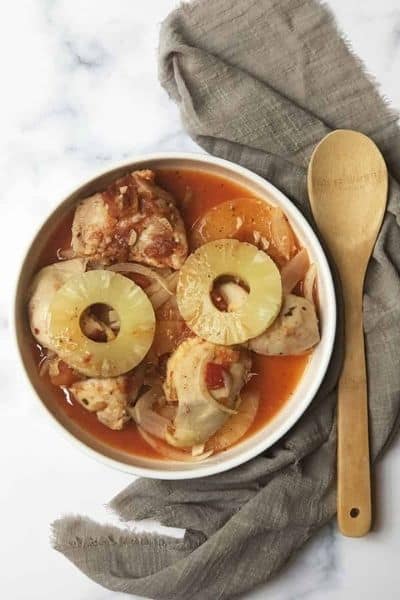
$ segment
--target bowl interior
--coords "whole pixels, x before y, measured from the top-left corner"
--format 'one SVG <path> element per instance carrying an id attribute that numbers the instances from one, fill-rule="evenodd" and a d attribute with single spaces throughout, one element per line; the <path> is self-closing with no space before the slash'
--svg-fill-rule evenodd
<path id="1" fill-rule="evenodd" d="M 24 260 L 17 286 L 15 310 L 15 324 L 18 348 L 26 373 L 40 401 L 64 432 L 94 457 L 115 467 L 140 475 L 163 478 L 186 478 L 203 476 L 226 470 L 246 461 L 272 445 L 290 428 L 305 410 L 316 393 L 326 371 L 333 346 L 336 322 L 336 309 L 334 289 L 328 263 L 314 232 L 293 204 L 280 192 L 270 184 L 247 170 L 222 160 L 200 155 L 160 156 L 147 157 L 118 167 L 87 182 L 65 199 L 43 224 L 32 243 Z M 129 170 L 144 168 L 178 168 L 199 169 L 226 177 L 247 188 L 250 193 L 272 204 L 282 206 L 300 242 L 308 249 L 311 259 L 317 266 L 321 324 L 321 341 L 314 351 L 304 374 L 295 391 L 275 417 L 263 428 L 231 449 L 211 457 L 202 463 L 191 464 L 134 456 L 112 448 L 101 442 L 83 430 L 66 416 L 48 396 L 43 380 L 39 375 L 31 350 L 32 340 L 26 314 L 26 301 L 29 284 L 35 272 L 37 258 L 46 244 L 56 225 L 78 200 L 103 189 L 113 180 Z"/>

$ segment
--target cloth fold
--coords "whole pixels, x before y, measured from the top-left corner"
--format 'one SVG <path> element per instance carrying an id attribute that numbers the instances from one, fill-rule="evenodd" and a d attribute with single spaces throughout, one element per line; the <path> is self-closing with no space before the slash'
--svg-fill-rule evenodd
<path id="1" fill-rule="evenodd" d="M 400 338 L 400 140 L 397 115 L 380 96 L 375 85 L 338 31 L 334 19 L 326 7 L 313 0 L 206 0 L 183 5 L 168 17 L 161 27 L 159 55 L 159 80 L 180 109 L 184 126 L 195 141 L 207 151 L 250 168 L 279 187 L 309 217 L 305 175 L 311 153 L 318 141 L 333 128 L 351 128 L 364 132 L 375 140 L 383 153 L 391 173 L 388 209 L 366 276 L 364 315 L 368 369 L 371 452 L 374 460 L 397 432 L 400 412 L 400 371 L 397 358 Z M 207 478 L 185 481 L 137 480 L 109 504 L 124 522 L 152 517 L 165 525 L 187 529 L 184 540 L 141 534 L 100 525 L 84 517 L 67 516 L 53 523 L 53 545 L 85 573 L 107 588 L 159 599 L 230 599 L 269 579 L 307 539 L 335 514 L 336 381 L 340 359 L 340 342 L 326 378 L 308 411 L 291 431 L 268 452 L 229 472 Z"/>

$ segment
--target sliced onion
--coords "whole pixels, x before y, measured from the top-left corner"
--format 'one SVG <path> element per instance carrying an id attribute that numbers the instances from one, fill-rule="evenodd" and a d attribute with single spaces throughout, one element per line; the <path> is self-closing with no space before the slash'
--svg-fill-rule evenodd
<path id="1" fill-rule="evenodd" d="M 170 297 L 170 293 L 165 291 L 164 289 L 159 289 L 159 290 L 150 296 L 149 297 L 150 300 L 153 306 L 154 310 L 156 310 L 162 306 L 164 304 L 165 304 Z"/>
<path id="2" fill-rule="evenodd" d="M 168 288 L 174 293 L 176 292 L 177 285 L 179 277 L 179 271 L 175 271 L 168 276 L 167 279 Z"/>
<path id="3" fill-rule="evenodd" d="M 177 405 L 167 404 L 166 404 L 160 408 L 158 412 L 161 416 L 171 421 L 173 421 L 176 415 L 177 409 Z"/>
<path id="4" fill-rule="evenodd" d="M 244 303 L 248 298 L 248 292 L 244 289 L 238 284 L 234 282 L 229 282 L 223 283 L 219 286 L 219 291 L 223 299 L 227 305 L 228 312 L 238 310 Z"/>
<path id="5" fill-rule="evenodd" d="M 304 297 L 309 301 L 315 305 L 314 296 L 314 289 L 316 280 L 316 276 L 317 272 L 314 264 L 311 264 L 305 276 L 304 281 L 303 291 L 304 293 Z"/>
<path id="6" fill-rule="evenodd" d="M 154 436 L 160 439 L 164 439 L 165 437 L 168 426 L 170 424 L 168 420 L 162 417 L 153 411 L 148 411 L 150 412 L 144 414 L 141 419 L 141 426 L 145 431 Z"/>
<path id="7" fill-rule="evenodd" d="M 194 457 L 199 456 L 203 454 L 205 449 L 205 445 L 203 442 L 202 444 L 198 444 L 192 447 L 192 456 Z"/>
<path id="8" fill-rule="evenodd" d="M 213 452 L 213 450 L 209 450 L 209 451 L 197 456 L 192 456 L 191 453 L 180 450 L 153 436 L 139 426 L 138 425 L 138 430 L 143 439 L 157 452 L 168 459 L 181 462 L 201 462 L 210 456 Z"/>
<path id="9" fill-rule="evenodd" d="M 232 378 L 230 374 L 223 368 L 222 374 L 223 382 L 224 382 L 222 387 L 215 389 L 209 391 L 214 398 L 214 399 L 219 400 L 223 398 L 228 398 L 231 392 L 232 382 Z"/>
<path id="10" fill-rule="evenodd" d="M 229 418 L 215 434 L 207 441 L 206 446 L 207 450 L 220 451 L 230 447 L 241 439 L 249 429 L 253 422 L 257 413 L 259 404 L 259 393 L 254 391 L 243 391 L 240 398 L 241 400 L 236 414 Z"/>
<path id="11" fill-rule="evenodd" d="M 113 309 L 109 311 L 109 320 L 111 329 L 119 329 L 120 327 L 120 321 L 118 313 Z"/>
<path id="12" fill-rule="evenodd" d="M 39 374 L 42 378 L 45 374 L 47 374 L 49 370 L 49 360 L 46 358 L 45 358 L 40 362 L 39 370 Z"/>
<path id="13" fill-rule="evenodd" d="M 134 263 L 118 263 L 108 267 L 109 270 L 119 272 L 127 272 L 138 273 L 148 278 L 148 279 L 156 281 L 158 285 L 166 291 L 168 295 L 173 295 L 169 288 L 164 278 L 149 267 L 140 264 Z"/>
<path id="14" fill-rule="evenodd" d="M 146 293 L 150 296 L 161 289 L 164 289 L 160 284 L 158 280 L 153 280 L 146 288 Z M 167 283 L 167 280 L 171 273 L 171 269 L 159 269 L 157 273 L 157 275 L 163 279 L 165 286 L 166 284 L 169 290 L 169 287 Z"/>
<path id="15" fill-rule="evenodd" d="M 292 252 L 292 251 L 295 246 L 295 242 L 292 230 L 286 217 L 282 210 L 275 206 L 271 211 L 271 235 L 275 246 L 281 255 L 288 261 Z"/>
<path id="16" fill-rule="evenodd" d="M 68 260 L 74 258 L 75 256 L 74 250 L 72 248 L 64 249 L 58 248 L 56 254 L 58 259 L 61 260 Z"/>
<path id="17" fill-rule="evenodd" d="M 194 384 L 198 390 L 199 390 L 203 397 L 209 398 L 214 404 L 218 408 L 222 411 L 230 415 L 234 415 L 237 411 L 226 406 L 218 401 L 211 393 L 207 386 L 206 379 L 206 370 L 209 359 L 207 355 L 200 364 L 199 368 L 196 372 L 198 376 L 198 380 L 197 384 Z"/>
<path id="18" fill-rule="evenodd" d="M 166 433 L 168 426 L 172 423 L 167 419 L 160 415 L 153 410 L 153 404 L 160 401 L 165 402 L 161 388 L 156 387 L 152 388 L 140 397 L 133 408 L 129 409 L 130 414 L 136 423 L 142 427 L 147 432 L 161 439 L 165 438 Z"/>
<path id="19" fill-rule="evenodd" d="M 226 399 L 227 398 L 229 394 L 227 392 L 225 388 L 225 386 L 223 386 L 223 387 L 215 389 L 209 390 L 209 392 L 213 397 L 216 400 Z"/>
<path id="20" fill-rule="evenodd" d="M 50 361 L 54 359 L 57 355 L 54 351 L 48 349 L 47 353 L 42 359 L 39 364 L 39 374 L 40 376 L 44 376 L 49 370 L 50 365 Z"/>
<path id="21" fill-rule="evenodd" d="M 102 319 L 90 312 L 90 309 L 86 309 L 82 314 L 80 323 L 82 331 L 86 337 L 91 339 L 96 340 L 97 334 L 105 335 L 107 342 L 112 341 L 116 336 L 115 331 Z"/>
<path id="22" fill-rule="evenodd" d="M 175 272 L 167 278 L 167 284 L 169 289 L 168 293 L 164 288 L 161 288 L 152 284 L 148 290 L 146 288 L 146 293 L 148 294 L 149 298 L 152 303 L 154 310 L 158 309 L 163 305 L 168 302 L 173 295 L 175 293 L 178 279 L 178 272 Z"/>
<path id="23" fill-rule="evenodd" d="M 43 377 L 43 375 L 47 375 L 45 374 L 49 372 L 50 365 L 50 361 L 51 359 L 47 356 L 46 356 L 40 361 L 39 366 L 39 373 L 40 377 Z"/>
<path id="24" fill-rule="evenodd" d="M 309 265 L 309 259 L 307 250 L 303 248 L 282 268 L 281 273 L 282 285 L 284 294 L 289 294 L 294 288 L 306 275 Z"/>
<path id="25" fill-rule="evenodd" d="M 156 310 L 169 300 L 174 294 L 176 290 L 178 280 L 179 272 L 175 272 L 168 277 L 166 281 L 164 280 L 165 285 L 167 285 L 168 292 L 163 288 L 158 287 L 158 289 L 152 293 L 146 289 L 146 293 L 148 293 L 149 298 L 152 303 L 154 310 Z"/>

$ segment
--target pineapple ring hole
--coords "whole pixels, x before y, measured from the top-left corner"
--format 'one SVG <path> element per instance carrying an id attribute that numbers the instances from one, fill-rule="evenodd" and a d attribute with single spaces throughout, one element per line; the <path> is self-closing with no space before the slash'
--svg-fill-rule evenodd
<path id="1" fill-rule="evenodd" d="M 218 276 L 214 281 L 210 293 L 210 297 L 213 304 L 219 311 L 224 312 L 228 312 L 228 303 L 221 290 L 221 286 L 227 283 L 233 283 L 241 287 L 247 294 L 250 292 L 250 288 L 248 284 L 242 279 L 235 275 L 227 274 L 223 274 Z"/>
<path id="2" fill-rule="evenodd" d="M 115 308 L 105 303 L 94 303 L 87 307 L 82 313 L 79 320 L 80 329 L 85 336 L 95 342 L 104 343 L 110 341 L 110 337 L 116 338 L 120 330 L 120 317 Z"/>

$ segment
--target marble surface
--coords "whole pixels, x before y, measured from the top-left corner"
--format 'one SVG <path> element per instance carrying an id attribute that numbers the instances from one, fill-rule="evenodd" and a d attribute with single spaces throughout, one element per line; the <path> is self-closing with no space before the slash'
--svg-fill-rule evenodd
<path id="1" fill-rule="evenodd" d="M 42 219 L 66 192 L 110 163 L 141 152 L 163 150 L 200 150 L 182 130 L 177 110 L 157 83 L 156 50 L 160 20 L 178 3 L 174 0 L 147 0 L 138 11 L 139 2 L 130 0 L 15 0 L 4 5 L 0 26 L 0 70 L 3 84 L 0 99 L 0 185 L 2 192 L 0 201 L 2 274 L 0 297 L 0 374 L 2 387 L 0 403 L 0 533 L 0 595 L 8 600 L 49 599 L 108 600 L 125 596 L 109 592 L 87 579 L 49 545 L 49 522 L 65 512 L 85 513 L 104 521 L 112 521 L 103 504 L 132 480 L 131 476 L 107 469 L 81 454 L 57 433 L 38 408 L 35 399 L 25 386 L 10 347 L 9 313 L 11 300 L 10 288 L 22 250 Z M 271 583 L 247 596 L 253 599 L 269 597 L 275 600 L 348 600 L 356 598 L 394 600 L 399 597 L 400 573 L 398 562 L 400 547 L 400 445 L 397 440 L 375 474 L 377 519 L 373 533 L 361 540 L 341 538 L 334 523 L 319 533 Z M 329 0 L 346 35 L 392 103 L 400 110 L 400 6 L 397 0 Z"/>

